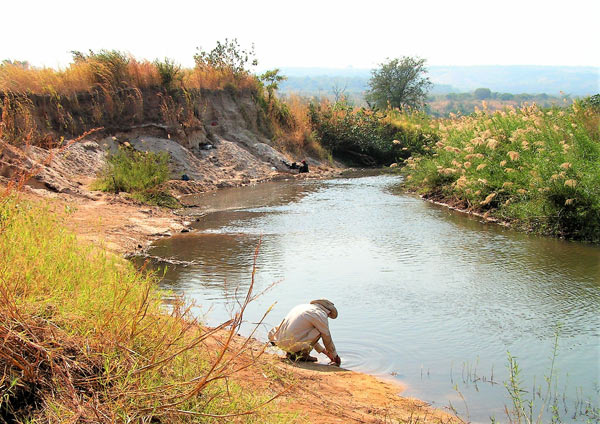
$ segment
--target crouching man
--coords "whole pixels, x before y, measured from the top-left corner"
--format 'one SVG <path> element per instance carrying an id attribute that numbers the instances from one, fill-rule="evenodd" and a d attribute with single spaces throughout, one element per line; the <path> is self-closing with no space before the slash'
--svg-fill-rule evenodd
<path id="1" fill-rule="evenodd" d="M 333 303 L 325 299 L 312 300 L 309 304 L 302 304 L 295 307 L 289 312 L 278 327 L 274 328 L 269 332 L 268 337 L 272 344 L 287 352 L 287 358 L 293 361 L 317 362 L 317 358 L 309 355 L 313 348 L 318 352 L 327 355 L 334 364 L 341 365 L 341 360 L 337 353 L 329 331 L 328 318 L 334 319 L 338 317 L 338 312 Z M 318 342 L 320 338 L 323 342 L 325 348 Z"/>

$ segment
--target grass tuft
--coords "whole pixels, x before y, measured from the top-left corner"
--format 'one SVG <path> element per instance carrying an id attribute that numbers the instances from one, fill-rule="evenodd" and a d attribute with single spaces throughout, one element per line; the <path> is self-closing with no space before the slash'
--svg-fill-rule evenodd
<path id="1" fill-rule="evenodd" d="M 156 153 L 138 151 L 130 147 L 119 147 L 118 153 L 110 154 L 107 159 L 107 165 L 102 176 L 94 183 L 94 188 L 103 191 L 116 193 L 125 192 L 133 194 L 133 198 L 141 202 L 154 205 L 175 208 L 179 206 L 179 201 L 159 186 L 169 178 L 169 170 L 168 166 L 169 156 L 167 152 Z"/>

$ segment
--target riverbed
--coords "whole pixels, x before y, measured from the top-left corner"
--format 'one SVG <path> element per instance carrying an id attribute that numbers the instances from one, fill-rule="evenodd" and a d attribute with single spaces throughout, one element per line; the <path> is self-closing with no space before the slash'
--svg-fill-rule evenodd
<path id="1" fill-rule="evenodd" d="M 318 298 L 329 298 L 339 309 L 339 319 L 330 320 L 330 328 L 344 367 L 402 381 L 408 388 L 402 395 L 417 397 L 441 408 L 455 408 L 464 419 L 474 422 L 508 421 L 504 410 L 513 406 L 504 383 L 509 380 L 508 357 L 514 357 L 519 368 L 524 401 L 535 397 L 534 419 L 538 414 L 548 389 L 545 377 L 552 375 L 550 405 L 555 404 L 564 422 L 586 421 L 585 407 L 600 408 L 600 247 L 523 234 L 427 202 L 399 191 L 400 176 L 381 175 L 320 181 L 284 181 L 223 190 L 187 199 L 198 206 L 187 211 L 198 218 L 192 232 L 157 241 L 149 252 L 157 269 L 167 267 L 161 285 L 198 303 L 195 311 L 209 326 L 225 320 L 237 308 L 236 298 L 243 298 L 251 281 L 255 248 L 261 243 L 256 262 L 255 293 L 264 292 L 254 300 L 245 314 L 247 335 L 271 305 L 272 309 L 258 329 L 258 337 L 264 339 L 267 330 L 278 324 L 292 306 Z"/>

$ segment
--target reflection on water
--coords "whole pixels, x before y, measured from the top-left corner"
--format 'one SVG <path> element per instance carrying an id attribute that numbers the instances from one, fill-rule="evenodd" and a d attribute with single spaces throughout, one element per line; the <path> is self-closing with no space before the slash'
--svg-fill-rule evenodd
<path id="1" fill-rule="evenodd" d="M 535 375 L 538 386 L 549 370 L 553 336 L 559 322 L 561 326 L 557 365 L 559 382 L 571 399 L 579 387 L 587 398 L 597 399 L 600 367 L 600 248 L 593 246 L 519 234 L 392 191 L 398 177 L 380 176 L 315 182 L 272 183 L 249 188 L 227 190 L 193 199 L 201 213 L 225 209 L 202 217 L 193 232 L 157 242 L 150 254 L 187 262 L 169 267 L 163 282 L 164 286 L 194 299 L 205 308 L 213 307 L 206 319 L 212 323 L 226 319 L 233 294 L 248 287 L 251 277 L 254 247 L 262 240 L 255 285 L 259 291 L 279 282 L 251 305 L 245 318 L 254 323 L 271 305 L 277 303 L 261 330 L 262 336 L 296 304 L 325 296 L 335 302 L 341 316 L 331 323 L 333 336 L 345 366 L 374 374 L 395 376 L 410 386 L 407 394 L 447 407 L 449 400 L 460 410 L 455 383 L 467 400 L 471 421 L 489 422 L 489 415 L 504 420 L 505 389 L 502 384 L 470 384 L 465 375 L 492 376 L 500 383 L 506 379 L 507 350 L 517 358 L 528 388 Z"/>

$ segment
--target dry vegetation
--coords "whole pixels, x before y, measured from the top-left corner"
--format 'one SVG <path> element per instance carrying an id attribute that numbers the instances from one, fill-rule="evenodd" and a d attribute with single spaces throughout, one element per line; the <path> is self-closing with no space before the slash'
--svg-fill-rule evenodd
<path id="1" fill-rule="evenodd" d="M 305 114 L 306 106 L 298 99 L 292 100 L 288 106 L 266 92 L 264 84 L 246 69 L 248 58 L 235 42 L 220 44 L 210 52 L 200 52 L 195 55 L 196 67 L 184 69 L 168 59 L 152 61 L 140 60 L 118 51 L 73 52 L 73 63 L 64 69 L 34 68 L 25 63 L 4 61 L 0 66 L 0 138 L 17 145 L 28 143 L 45 147 L 55 144 L 61 137 L 70 138 L 96 127 L 103 127 L 107 133 L 148 123 L 163 125 L 172 132 L 201 129 L 203 125 L 200 108 L 203 90 L 222 90 L 251 93 L 263 116 L 259 125 L 280 149 L 295 154 L 324 156 L 324 153 L 313 136 Z"/>

